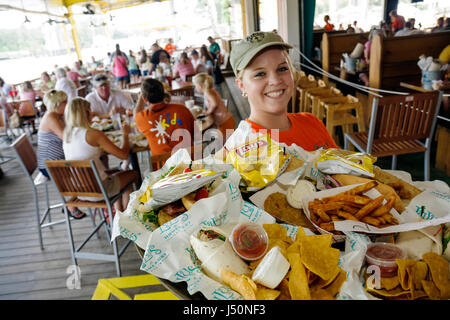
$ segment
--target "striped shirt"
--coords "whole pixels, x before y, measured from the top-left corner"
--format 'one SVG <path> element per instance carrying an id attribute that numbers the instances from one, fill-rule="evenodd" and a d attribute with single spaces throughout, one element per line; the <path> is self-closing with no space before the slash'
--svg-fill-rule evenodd
<path id="1" fill-rule="evenodd" d="M 38 169 L 46 169 L 45 160 L 61 160 L 65 159 L 65 157 L 62 145 L 62 141 L 56 134 L 42 130 L 38 130 L 38 144 L 37 151 Z"/>

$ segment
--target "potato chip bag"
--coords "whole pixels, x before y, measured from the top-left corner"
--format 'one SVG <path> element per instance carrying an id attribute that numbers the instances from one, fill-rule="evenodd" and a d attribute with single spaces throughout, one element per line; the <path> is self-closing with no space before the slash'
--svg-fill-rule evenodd
<path id="1" fill-rule="evenodd" d="M 284 152 L 283 148 L 279 144 L 272 140 L 269 133 L 262 134 L 250 141 L 235 147 L 227 152 L 226 162 L 231 163 L 240 174 L 246 185 L 248 191 L 255 191 L 261 189 L 274 180 L 286 169 L 292 156 Z"/>
<path id="2" fill-rule="evenodd" d="M 358 176 L 364 175 L 362 176 L 374 177 L 373 168 L 373 163 L 378 159 L 370 154 L 345 150 L 341 149 L 329 148 L 321 151 L 320 155 L 316 161 L 316 166 L 321 172 L 329 174 L 348 174 Z"/>

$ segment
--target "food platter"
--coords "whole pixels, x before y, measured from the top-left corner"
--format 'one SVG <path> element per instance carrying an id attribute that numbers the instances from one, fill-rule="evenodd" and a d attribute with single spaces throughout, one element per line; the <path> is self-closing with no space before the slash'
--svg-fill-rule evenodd
<path id="1" fill-rule="evenodd" d="M 121 236 L 133 240 L 142 260 L 141 269 L 156 276 L 166 288 L 182 299 L 258 300 L 409 299 L 450 299 L 450 287 L 448 262 L 450 250 L 446 248 L 445 237 L 450 238 L 446 225 L 450 226 L 450 188 L 433 188 L 431 183 L 426 186 L 401 179 L 391 172 L 373 166 L 373 157 L 363 154 L 333 151 L 334 162 L 330 165 L 330 152 L 321 150 L 309 153 L 296 146 L 283 148 L 264 135 L 229 150 L 224 161 L 212 155 L 199 160 L 192 160 L 188 152 L 182 149 L 173 154 L 161 169 L 148 174 L 140 189 L 131 194 L 128 209 L 116 216 L 114 237 Z M 252 155 L 259 155 L 262 148 L 270 149 L 271 157 L 259 158 L 247 163 Z M 404 252 L 391 262 L 382 262 L 391 247 L 393 252 Z M 403 280 L 405 274 L 418 280 L 413 285 Z M 374 277 L 381 281 L 378 287 L 370 286 Z M 382 250 L 370 249 L 385 242 Z M 387 265 L 396 272 L 386 274 Z M 354 167 L 349 159 L 357 159 Z M 382 274 L 369 275 L 374 270 Z M 374 250 L 378 257 L 369 256 Z"/>

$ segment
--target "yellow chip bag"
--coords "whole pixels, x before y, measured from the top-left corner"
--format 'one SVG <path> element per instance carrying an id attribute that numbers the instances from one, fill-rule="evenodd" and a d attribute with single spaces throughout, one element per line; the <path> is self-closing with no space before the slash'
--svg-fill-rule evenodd
<path id="1" fill-rule="evenodd" d="M 286 169 L 292 156 L 285 153 L 283 149 L 279 144 L 272 140 L 269 133 L 260 135 L 256 138 L 246 143 L 233 148 L 227 152 L 226 162 L 231 163 L 240 174 L 246 185 L 248 191 L 255 191 L 261 189 L 274 180 Z"/>
<path id="2" fill-rule="evenodd" d="M 362 175 L 372 177 L 374 177 L 373 168 L 373 164 L 378 159 L 370 154 L 345 150 L 341 149 L 330 148 L 322 151 L 316 162 L 317 169 L 324 173 L 331 174 L 347 174 L 359 176 Z"/>

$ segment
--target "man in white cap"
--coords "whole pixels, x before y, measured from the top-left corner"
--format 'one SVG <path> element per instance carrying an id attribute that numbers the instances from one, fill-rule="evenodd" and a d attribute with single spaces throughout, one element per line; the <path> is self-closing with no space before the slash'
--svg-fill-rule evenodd
<path id="1" fill-rule="evenodd" d="M 125 113 L 125 110 L 133 108 L 133 103 L 130 96 L 119 90 L 110 88 L 110 82 L 106 74 L 98 74 L 94 77 L 93 82 L 94 90 L 85 97 L 91 104 L 91 110 L 93 113 L 101 118 L 110 118 L 113 113 Z"/>

